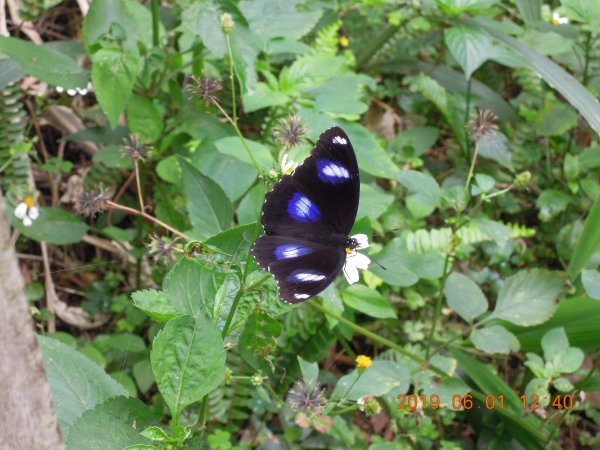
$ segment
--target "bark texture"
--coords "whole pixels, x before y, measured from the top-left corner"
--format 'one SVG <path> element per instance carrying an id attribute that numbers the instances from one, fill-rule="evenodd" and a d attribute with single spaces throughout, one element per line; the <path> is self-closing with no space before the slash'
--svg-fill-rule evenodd
<path id="1" fill-rule="evenodd" d="M 41 354 L 23 288 L 24 284 L 17 262 L 14 250 L 10 244 L 10 229 L 6 217 L 4 197 L 0 191 L 0 424 L 0 449 L 23 450 L 45 450 L 64 449 L 56 415 L 53 405 L 51 390 L 46 378 Z"/>

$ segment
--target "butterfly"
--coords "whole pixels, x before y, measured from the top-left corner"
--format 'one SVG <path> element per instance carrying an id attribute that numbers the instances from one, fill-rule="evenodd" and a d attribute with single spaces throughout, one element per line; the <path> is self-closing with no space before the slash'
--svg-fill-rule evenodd
<path id="1" fill-rule="evenodd" d="M 262 223 L 265 234 L 258 238 L 252 249 L 252 253 L 259 266 L 273 275 L 278 285 L 280 298 L 289 303 L 299 303 L 307 300 L 323 291 L 343 271 L 350 285 L 359 280 L 358 269 L 367 269 L 371 259 L 356 251 L 369 246 L 368 239 L 365 234 L 348 235 L 354 223 L 358 209 L 360 189 L 359 169 L 354 151 L 347 134 L 339 127 L 332 127 L 321 134 L 309 157 L 289 175 L 284 175 L 266 196 L 262 211 Z"/>

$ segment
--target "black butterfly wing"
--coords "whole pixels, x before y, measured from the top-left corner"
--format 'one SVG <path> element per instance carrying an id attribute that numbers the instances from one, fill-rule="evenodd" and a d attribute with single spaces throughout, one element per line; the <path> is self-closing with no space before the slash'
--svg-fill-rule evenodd
<path id="1" fill-rule="evenodd" d="M 286 236 L 263 235 L 256 242 L 253 248 L 252 253 L 260 267 L 271 273 L 277 281 L 280 298 L 289 303 L 300 303 L 307 300 L 323 291 L 337 276 L 341 271 L 346 259 L 346 254 L 343 245 L 330 245 L 298 239 Z"/>
<path id="2" fill-rule="evenodd" d="M 290 175 L 284 176 L 267 195 L 263 208 L 262 223 L 267 234 L 288 235 L 308 237 L 312 235 L 327 235 L 335 232 L 347 236 L 355 220 L 358 207 L 360 188 L 359 172 L 356 157 L 348 136 L 340 127 L 332 127 L 321 134 L 310 156 Z"/>

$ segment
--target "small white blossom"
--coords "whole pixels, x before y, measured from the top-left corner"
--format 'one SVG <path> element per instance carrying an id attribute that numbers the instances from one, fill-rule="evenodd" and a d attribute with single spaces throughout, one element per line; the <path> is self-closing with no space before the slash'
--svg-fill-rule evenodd
<path id="1" fill-rule="evenodd" d="M 18 204 L 14 211 L 14 216 L 18 219 L 22 221 L 23 225 L 27 227 L 32 225 L 32 222 L 39 217 L 39 211 L 38 207 L 34 205 L 32 197 L 27 196 L 24 201 Z"/>
<path id="2" fill-rule="evenodd" d="M 555 11 L 553 14 L 552 19 L 552 23 L 555 25 L 567 24 L 569 23 L 569 19 L 566 17 L 562 16 L 561 17 L 559 13 Z"/>
<path id="3" fill-rule="evenodd" d="M 368 237 L 364 234 L 358 234 L 351 237 L 351 238 L 356 240 L 358 245 L 355 249 L 347 250 L 347 255 L 343 270 L 345 276 L 349 284 L 353 284 L 359 281 L 359 274 L 358 269 L 367 270 L 371 260 L 367 256 L 355 251 L 369 247 Z"/>
<path id="4" fill-rule="evenodd" d="M 285 175 L 290 174 L 295 170 L 298 165 L 298 163 L 292 160 L 288 161 L 287 160 L 288 153 L 286 152 L 283 157 L 281 162 L 281 166 L 282 172 Z"/>

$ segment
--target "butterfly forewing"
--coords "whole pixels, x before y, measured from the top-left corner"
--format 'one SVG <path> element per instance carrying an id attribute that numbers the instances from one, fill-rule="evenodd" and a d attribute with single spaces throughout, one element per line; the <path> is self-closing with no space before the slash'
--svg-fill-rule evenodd
<path id="1" fill-rule="evenodd" d="M 260 266 L 273 274 L 278 282 L 280 295 L 286 301 L 293 303 L 304 301 L 319 293 L 329 285 L 342 270 L 346 257 L 345 242 L 357 214 L 360 187 L 359 172 L 355 154 L 349 139 L 345 132 L 339 127 L 333 127 L 321 134 L 310 156 L 290 175 L 284 176 L 267 195 L 263 207 L 262 222 L 266 235 L 258 239 L 252 251 Z"/>

